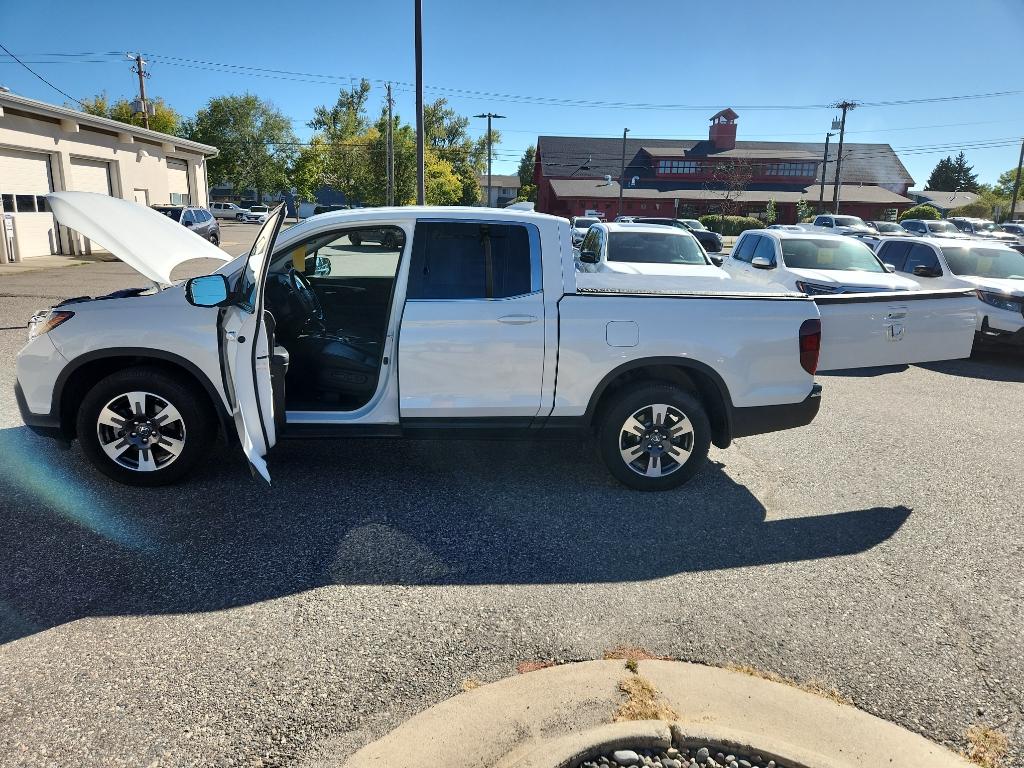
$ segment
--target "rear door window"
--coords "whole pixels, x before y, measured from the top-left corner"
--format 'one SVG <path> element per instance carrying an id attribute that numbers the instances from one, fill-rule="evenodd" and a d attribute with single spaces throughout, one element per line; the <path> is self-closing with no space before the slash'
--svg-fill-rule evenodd
<path id="1" fill-rule="evenodd" d="M 469 222 L 418 222 L 413 244 L 407 295 L 409 299 L 498 299 L 527 294 L 540 289 L 539 234 L 530 225 Z"/>

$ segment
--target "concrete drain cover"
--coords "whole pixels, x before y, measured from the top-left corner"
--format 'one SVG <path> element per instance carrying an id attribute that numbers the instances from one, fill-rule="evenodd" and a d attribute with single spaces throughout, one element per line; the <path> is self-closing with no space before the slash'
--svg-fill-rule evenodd
<path id="1" fill-rule="evenodd" d="M 639 749 L 618 749 L 580 763 L 580 768 L 788 768 L 785 764 L 772 759 L 766 759 L 757 754 L 749 755 L 739 753 L 710 745 L 680 749 L 670 748 L 663 750 Z"/>

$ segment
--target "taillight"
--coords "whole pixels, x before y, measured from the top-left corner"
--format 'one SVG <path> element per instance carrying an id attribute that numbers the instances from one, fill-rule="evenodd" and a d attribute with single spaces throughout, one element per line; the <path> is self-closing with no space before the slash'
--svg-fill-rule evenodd
<path id="1" fill-rule="evenodd" d="M 804 370 L 813 375 L 816 371 L 818 365 L 821 342 L 821 324 L 820 319 L 810 319 L 804 321 L 800 327 L 799 336 L 800 363 Z"/>

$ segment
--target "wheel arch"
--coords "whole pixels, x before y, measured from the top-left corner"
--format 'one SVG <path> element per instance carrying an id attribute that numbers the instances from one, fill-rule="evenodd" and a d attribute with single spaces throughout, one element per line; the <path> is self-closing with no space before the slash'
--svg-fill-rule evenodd
<path id="1" fill-rule="evenodd" d="M 108 348 L 83 354 L 69 362 L 56 381 L 50 412 L 59 416 L 60 434 L 69 439 L 75 437 L 75 424 L 78 408 L 86 394 L 94 385 L 109 374 L 130 367 L 144 365 L 161 369 L 176 376 L 195 387 L 206 395 L 208 406 L 213 409 L 224 437 L 230 441 L 234 435 L 232 422 L 218 390 L 206 374 L 194 363 L 174 353 L 150 348 Z"/>
<path id="2" fill-rule="evenodd" d="M 663 382 L 675 385 L 695 394 L 706 408 L 711 426 L 713 444 L 721 449 L 729 446 L 732 436 L 732 403 L 726 383 L 713 368 L 699 361 L 675 357 L 650 357 L 630 361 L 617 367 L 604 376 L 593 392 L 584 418 L 589 426 L 598 423 L 604 410 L 624 387 L 638 383 Z"/>

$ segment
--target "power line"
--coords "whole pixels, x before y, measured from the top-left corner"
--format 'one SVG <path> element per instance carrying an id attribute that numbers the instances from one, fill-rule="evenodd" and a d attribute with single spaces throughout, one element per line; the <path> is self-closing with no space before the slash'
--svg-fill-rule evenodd
<path id="1" fill-rule="evenodd" d="M 19 59 L 4 46 L 0 43 L 0 49 L 40 80 L 54 90 L 76 103 L 85 108 L 85 104 L 74 97 L 68 94 L 56 86 Z"/>

